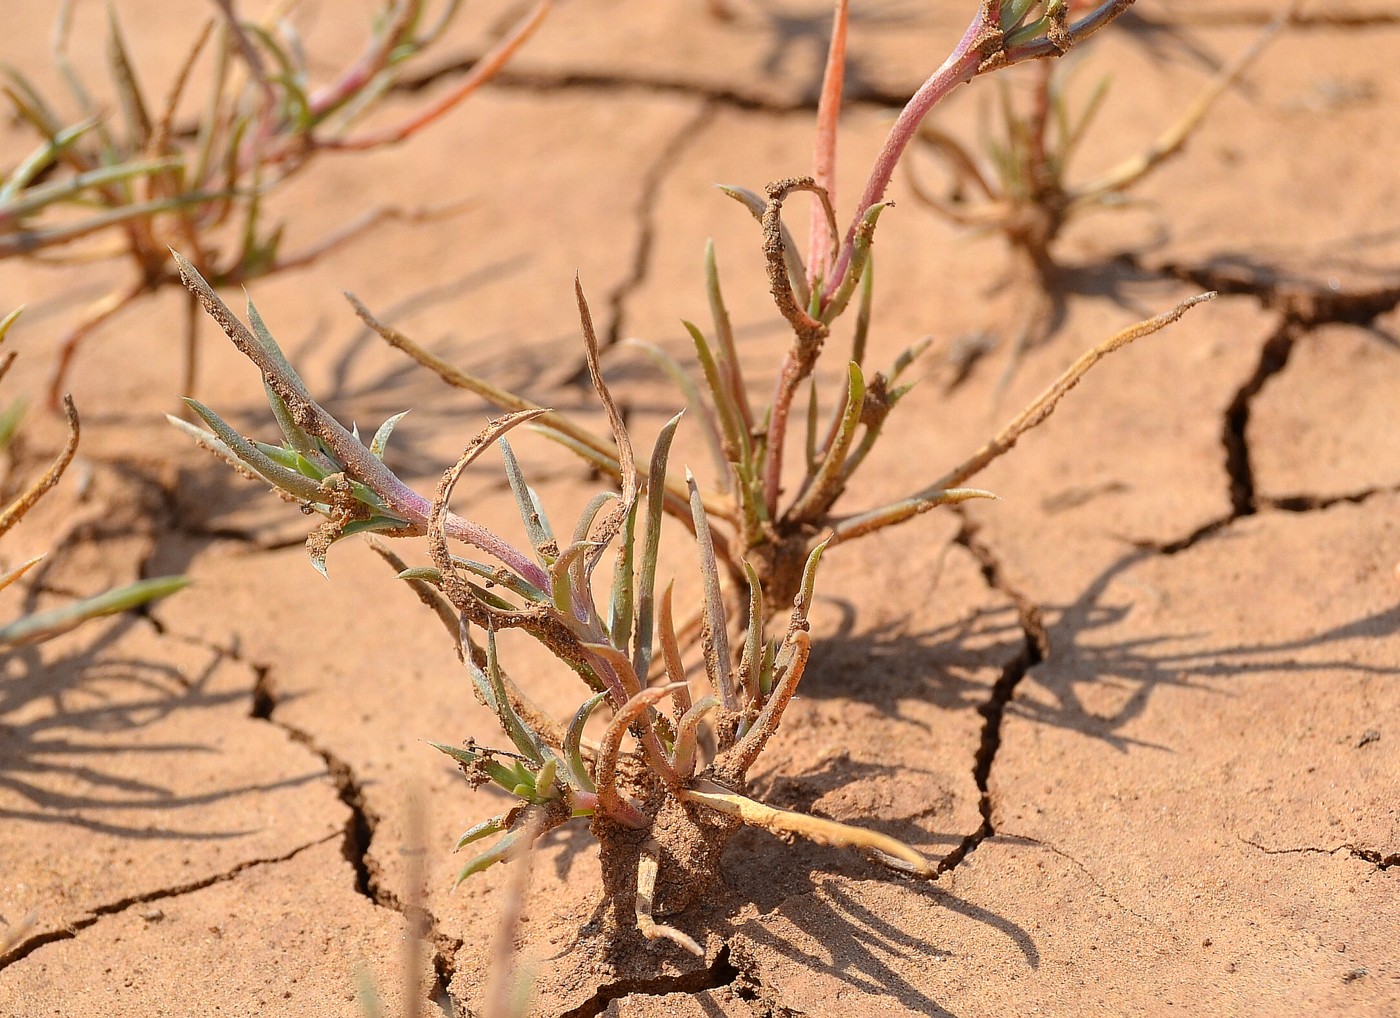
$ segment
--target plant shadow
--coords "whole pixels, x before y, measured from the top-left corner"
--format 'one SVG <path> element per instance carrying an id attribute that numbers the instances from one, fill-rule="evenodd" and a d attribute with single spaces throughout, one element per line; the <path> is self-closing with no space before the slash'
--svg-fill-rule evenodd
<path id="1" fill-rule="evenodd" d="M 984 925 L 1005 937 L 1025 965 L 1038 970 L 1041 957 L 1032 934 L 1014 921 L 980 907 L 935 884 L 896 877 L 845 850 L 800 841 L 775 852 L 769 835 L 745 828 L 732 841 L 723 864 L 726 885 L 737 909 L 749 904 L 760 913 L 736 920 L 730 932 L 769 953 L 791 960 L 800 970 L 825 973 L 862 993 L 889 997 L 922 1014 L 950 1017 L 953 1013 L 910 977 L 930 959 L 955 957 L 958 948 L 938 944 L 924 925 L 912 930 L 872 908 L 861 888 L 870 879 L 881 878 L 906 899 L 892 914 L 906 917 L 947 910 Z M 794 925 L 805 936 L 795 939 L 774 920 Z M 802 947 L 799 940 L 818 945 L 814 951 Z"/>
<path id="2" fill-rule="evenodd" d="M 171 762 L 221 751 L 205 742 L 152 738 L 144 732 L 182 712 L 204 712 L 247 702 L 247 690 L 215 688 L 215 674 L 227 662 L 225 653 L 210 649 L 208 660 L 198 672 L 188 675 L 176 665 L 124 649 L 124 636 L 151 623 L 141 616 L 123 616 L 109 624 L 89 623 L 82 631 L 83 646 L 54 655 L 53 645 L 19 648 L 4 659 L 0 701 L 0 821 L 56 825 L 135 840 L 227 840 L 247 836 L 252 830 L 220 827 L 188 828 L 178 824 L 179 810 L 203 808 L 220 801 L 304 785 L 325 777 L 319 769 L 265 783 L 231 783 L 208 791 L 180 792 L 158 776 L 172 771 L 163 764 L 146 768 L 136 777 L 122 763 L 135 756 Z M 67 638 L 63 646 L 73 648 L 76 641 Z M 164 819 L 151 822 L 153 810 Z"/>
<path id="3" fill-rule="evenodd" d="M 1220 696 L 1219 681 L 1259 674 L 1285 674 L 1324 670 L 1356 674 L 1388 674 L 1388 670 L 1354 660 L 1340 645 L 1349 640 L 1390 638 L 1400 631 L 1400 605 L 1308 636 L 1252 643 L 1214 637 L 1210 633 L 1184 629 L 1125 639 L 1102 639 L 1119 627 L 1139 604 L 1114 585 L 1126 572 L 1160 553 L 1153 549 L 1133 549 L 1103 569 L 1073 602 L 1040 606 L 1039 619 L 1049 651 L 1041 664 L 1038 651 L 1027 660 L 1028 637 L 1014 609 L 973 610 L 957 621 L 915 632 L 902 622 L 869 630 L 859 629 L 855 609 L 847 604 L 837 634 L 822 640 L 800 690 L 804 697 L 854 699 L 892 718 L 904 718 L 903 703 L 926 702 L 948 711 L 983 709 L 991 692 L 985 669 L 1001 674 L 1032 661 L 1023 681 L 1044 695 L 1014 697 L 1006 706 L 1007 714 L 1100 740 L 1123 752 L 1132 746 L 1165 749 L 1124 732 L 1145 711 L 1155 692 L 1165 687 L 1195 688 Z M 1080 690 L 1086 683 L 1119 691 L 1112 709 L 1089 706 Z M 1299 652 L 1338 645 L 1335 655 L 1299 660 Z M 858 684 L 847 679 L 854 673 L 862 676 Z"/>

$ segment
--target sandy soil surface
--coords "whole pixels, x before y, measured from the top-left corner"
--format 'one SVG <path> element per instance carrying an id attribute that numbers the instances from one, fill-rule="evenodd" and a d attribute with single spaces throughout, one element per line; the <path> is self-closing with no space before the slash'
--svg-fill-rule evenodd
<path id="1" fill-rule="evenodd" d="M 1378 0 L 1316 1 L 1127 210 L 1090 216 L 1065 235 L 1066 320 L 999 392 L 1005 341 L 960 378 L 950 352 L 964 336 L 1006 334 L 1016 309 L 1000 241 L 958 232 L 917 202 L 902 174 L 881 227 L 872 361 L 882 365 L 923 334 L 936 340 L 849 509 L 911 491 L 956 461 L 1095 340 L 1206 287 L 1222 298 L 1100 366 L 1049 423 L 978 480 L 1003 499 L 931 516 L 831 554 L 819 585 L 812 668 L 754 787 L 767 802 L 883 830 L 945 862 L 936 883 L 896 877 L 848 852 L 743 832 L 723 857 L 724 891 L 676 922 L 708 945 L 703 962 L 663 945 L 622 971 L 590 955 L 587 934 L 600 889 L 596 848 L 581 832 L 551 838 L 531 868 L 516 942 L 539 1015 L 1400 1015 L 1400 73 L 1400 6 Z M 510 871 L 498 866 L 452 891 L 457 834 L 501 806 L 425 744 L 494 733 L 436 621 L 355 541 L 334 548 L 327 582 L 305 560 L 306 519 L 189 446 L 162 418 L 178 406 L 180 294 L 164 293 L 135 306 L 92 339 L 71 379 L 86 431 L 73 477 L 6 541 L 5 562 L 54 549 L 32 588 L 5 593 L 5 616 L 142 577 L 186 572 L 194 585 L 145 613 L 99 622 L 4 660 L 0 688 L 0 943 L 0 1016 L 358 1015 L 357 988 L 373 982 L 391 1015 L 421 995 L 479 1014 Z M 489 413 L 362 331 L 339 292 L 354 293 L 445 358 L 597 422 L 590 395 L 565 381 L 580 359 L 571 277 L 579 271 L 606 338 L 641 337 L 686 356 L 682 318 L 705 318 L 700 254 L 713 236 L 745 360 L 766 392 L 787 335 L 767 296 L 756 224 L 711 184 L 749 185 L 806 171 L 829 8 L 816 0 L 726 0 L 727 19 L 700 0 L 570 0 L 501 79 L 437 128 L 392 151 L 326 160 L 273 199 L 295 247 L 372 207 L 466 204 L 455 217 L 391 225 L 304 270 L 254 285 L 259 309 L 327 408 L 365 428 L 406 407 L 389 462 L 428 487 Z M 1142 148 L 1268 17 L 1272 3 L 1140 0 L 1133 16 L 1083 54 L 1080 86 L 1111 73 L 1115 86 L 1079 159 L 1086 176 Z M 843 119 L 839 199 L 849 201 L 897 106 L 957 37 L 963 4 L 854 2 L 852 101 Z M 60 335 L 126 266 L 56 267 L 0 262 L 0 310 L 27 302 L 6 394 L 39 390 Z M 200 396 L 248 434 L 271 433 L 255 372 L 209 328 L 203 336 Z M 121 0 L 133 50 L 161 89 L 208 5 Z M 451 84 L 519 4 L 473 3 L 415 94 L 391 97 L 390 115 Z M 681 401 L 633 355 L 607 362 L 644 444 Z M 544 441 L 518 442 L 544 500 L 566 516 L 592 495 L 594 481 Z M 56 3 L 7 8 L 0 57 L 47 81 L 44 44 Z M 577 706 L 578 688 L 530 646 L 510 644 L 513 665 L 557 716 Z M 361 23 L 324 3 L 306 12 L 308 48 L 354 46 Z M 517 528 L 508 491 L 485 469 L 464 501 L 484 523 Z M 60 424 L 36 411 L 16 456 L 31 469 L 58 447 Z M 941 123 L 967 133 L 994 93 L 985 81 L 950 101 Z M 75 60 L 99 59 L 102 17 L 81 4 Z M 4 123 L 2 165 L 13 164 L 20 132 Z"/>

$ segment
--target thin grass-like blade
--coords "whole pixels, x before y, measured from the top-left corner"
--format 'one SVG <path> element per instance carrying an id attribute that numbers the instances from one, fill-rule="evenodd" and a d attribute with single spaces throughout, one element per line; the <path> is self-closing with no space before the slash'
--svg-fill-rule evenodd
<path id="1" fill-rule="evenodd" d="M 557 558 L 559 551 L 551 530 L 547 524 L 538 504 L 529 488 L 519 464 L 507 439 L 503 437 L 497 441 L 504 462 L 506 477 L 516 502 L 518 512 L 525 528 L 527 537 L 541 566 L 548 570 Z"/>
<path id="2" fill-rule="evenodd" d="M 1059 403 L 1101 359 L 1139 339 L 1157 332 L 1180 319 L 1188 310 L 1217 296 L 1213 290 L 1187 299 L 1168 311 L 1128 327 L 1084 353 L 1044 391 L 975 453 L 958 466 L 912 497 L 917 498 L 933 497 L 945 490 L 957 487 L 1014 447 L 1020 437 L 1048 419 Z"/>
<path id="3" fill-rule="evenodd" d="M 713 543 L 705 511 L 692 474 L 687 470 L 686 477 L 691 496 L 691 509 L 694 522 L 704 588 L 702 643 L 708 676 L 726 711 L 736 710 L 738 705 L 731 670 L 725 609 Z"/>
<path id="4" fill-rule="evenodd" d="M 998 496 L 987 490 L 968 488 L 954 488 L 921 497 L 904 500 L 842 520 L 833 527 L 833 543 L 842 543 L 886 527 L 898 524 L 940 506 L 960 503 L 967 500 L 980 498 L 996 500 Z"/>
<path id="5" fill-rule="evenodd" d="M 237 432 L 214 411 L 197 400 L 187 398 L 183 401 L 209 426 L 215 437 L 244 464 L 260 475 L 269 483 L 303 501 L 321 503 L 328 495 L 316 480 L 276 462 Z"/>
<path id="6" fill-rule="evenodd" d="M 509 813 L 504 813 L 478 823 L 464 833 L 457 841 L 454 847 L 455 852 L 470 844 L 503 830 L 508 822 Z"/>
<path id="7" fill-rule="evenodd" d="M 687 780 L 694 775 L 697 758 L 698 729 L 705 716 L 720 705 L 718 699 L 711 695 L 707 695 L 684 712 L 680 718 L 677 728 L 677 735 L 673 757 L 675 770 L 682 780 Z"/>
<path id="8" fill-rule="evenodd" d="M 576 788 L 590 793 L 597 790 L 582 757 L 581 745 L 584 729 L 593 712 L 609 695 L 604 691 L 595 694 L 583 703 L 576 712 L 568 727 L 562 748 L 567 774 Z"/>
<path id="9" fill-rule="evenodd" d="M 47 470 L 0 513 L 0 536 L 5 533 L 23 518 L 44 495 L 56 485 L 75 455 L 80 437 L 80 421 L 71 397 L 63 396 L 63 406 L 68 427 L 68 435 L 64 447 Z M 18 312 L 13 312 L 3 323 L 7 329 Z"/>
<path id="10" fill-rule="evenodd" d="M 849 8 L 848 0 L 837 0 L 833 16 L 832 34 L 826 60 L 816 119 L 812 177 L 828 196 L 829 201 L 835 202 L 835 176 L 837 152 L 837 129 L 841 108 L 846 62 L 846 49 Z M 834 229 L 828 227 L 827 217 L 819 206 L 814 205 L 811 216 L 808 265 L 813 289 L 817 288 L 819 280 L 830 272 L 836 244 L 840 241 Z"/>
<path id="11" fill-rule="evenodd" d="M 750 705 L 761 702 L 762 691 L 760 681 L 764 649 L 764 601 L 760 578 L 752 565 L 746 560 L 743 564 L 749 587 L 749 609 L 745 644 L 739 668 L 739 681 L 747 691 Z"/>
<path id="12" fill-rule="evenodd" d="M 624 521 L 616 559 L 609 607 L 608 630 L 613 646 L 626 649 L 634 627 L 637 593 L 635 567 L 636 520 L 641 502 L 635 502 Z"/>
<path id="13" fill-rule="evenodd" d="M 704 806 L 740 820 L 746 825 L 762 828 L 779 835 L 799 835 L 817 843 L 857 848 L 875 853 L 881 860 L 903 871 L 926 877 L 937 876 L 936 867 L 920 853 L 902 842 L 880 833 L 793 811 L 778 809 L 737 794 L 713 782 L 701 780 L 695 787 L 683 789 L 679 795 L 687 802 Z"/>
<path id="14" fill-rule="evenodd" d="M 880 215 L 889 203 L 876 203 L 864 214 L 854 233 L 852 253 L 844 277 L 828 302 L 821 316 L 822 321 L 829 324 L 842 314 L 865 272 L 865 267 L 870 257 L 874 233 Z"/>
<path id="15" fill-rule="evenodd" d="M 132 609 L 174 593 L 188 585 L 189 579 L 180 575 L 145 580 L 58 608 L 25 616 L 0 628 L 0 646 L 14 646 L 47 640 L 71 629 L 91 619 Z"/>
<path id="16" fill-rule="evenodd" d="M 494 628 L 487 627 L 487 663 L 486 674 L 496 702 L 496 712 L 501 724 L 519 751 L 538 763 L 543 763 L 548 752 L 538 735 L 529 729 L 515 711 L 507 691 L 498 658 Z"/>
<path id="17" fill-rule="evenodd" d="M 748 432 L 739 409 L 735 404 L 726 386 L 722 373 L 705 336 L 694 324 L 687 321 L 682 323 L 692 338 L 721 427 L 724 456 L 728 464 L 733 464 L 735 472 L 750 461 L 751 453 Z"/>
<path id="18" fill-rule="evenodd" d="M 621 490 L 621 502 L 605 520 L 594 540 L 606 545 L 616 535 L 636 499 L 639 484 L 632 445 L 622 416 L 603 378 L 599 361 L 599 345 L 591 314 L 580 280 L 576 275 L 575 294 L 585 346 L 587 364 L 593 386 L 607 416 L 618 458 Z M 589 569 L 595 564 L 598 556 L 594 556 Z"/>
<path id="19" fill-rule="evenodd" d="M 820 521 L 840 494 L 844 485 L 843 469 L 860 421 L 865 399 L 865 385 L 862 372 L 854 361 L 848 364 L 848 382 L 846 402 L 832 445 L 825 453 L 818 468 L 801 497 L 791 506 L 786 515 L 788 519 L 799 523 Z"/>
<path id="20" fill-rule="evenodd" d="M 652 657 L 655 603 L 655 585 L 666 490 L 664 485 L 670 449 L 682 415 L 677 413 L 661 430 L 654 445 L 649 466 L 646 494 L 646 512 L 642 546 L 637 573 L 635 627 L 633 638 L 633 663 L 636 674 L 644 681 L 649 674 Z"/>
<path id="21" fill-rule="evenodd" d="M 687 406 L 700 420 L 703 434 L 712 457 L 722 490 L 728 490 L 731 481 L 729 465 L 725 457 L 717 419 L 710 407 L 703 399 L 699 388 L 689 373 L 674 357 L 657 345 L 631 337 L 622 340 L 620 344 L 637 349 L 647 356 L 676 386 L 685 398 Z M 649 478 L 656 475 L 648 473 Z"/>
<path id="22" fill-rule="evenodd" d="M 246 302 L 246 310 L 253 335 L 265 353 L 271 365 L 275 367 L 277 376 L 292 384 L 300 395 L 309 398 L 309 391 L 301 378 L 278 345 L 252 300 L 248 298 Z"/>
<path id="23" fill-rule="evenodd" d="M 731 401 L 740 413 L 746 431 L 752 431 L 753 417 L 746 386 L 743 381 L 732 324 L 723 296 L 718 273 L 714 243 L 710 239 L 706 244 L 705 261 L 706 290 L 719 351 L 718 359 L 722 376 Z"/>
<path id="24" fill-rule="evenodd" d="M 4 589 L 19 579 L 33 567 L 45 558 L 44 553 L 35 556 L 6 573 L 0 577 L 0 590 Z"/>
<path id="25" fill-rule="evenodd" d="M 0 207 L 2 207 L 29 185 L 32 180 L 46 169 L 67 149 L 95 126 L 98 120 L 90 118 L 63 130 L 45 144 L 39 147 L 19 164 L 0 187 Z"/>
<path id="26" fill-rule="evenodd" d="M 134 151 L 144 150 L 149 142 L 153 127 L 147 104 L 128 53 L 114 7 L 109 6 L 108 11 L 109 16 L 108 61 L 123 117 L 126 122 L 130 149 Z"/>

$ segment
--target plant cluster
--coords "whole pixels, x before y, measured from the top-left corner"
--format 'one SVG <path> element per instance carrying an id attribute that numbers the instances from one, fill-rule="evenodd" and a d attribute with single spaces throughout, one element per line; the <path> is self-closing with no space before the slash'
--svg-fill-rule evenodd
<path id="1" fill-rule="evenodd" d="M 993 496 L 984 490 L 962 486 L 1045 419 L 1092 365 L 1108 353 L 1177 319 L 1194 300 L 1123 332 L 1088 352 L 965 460 L 900 499 L 854 512 L 840 512 L 838 504 L 882 432 L 886 420 L 911 387 L 900 379 L 925 345 L 913 345 L 885 371 L 872 370 L 866 356 L 874 278 L 873 240 L 894 168 L 931 108 L 958 85 L 989 71 L 1062 52 L 1128 8 L 1125 2 L 1102 3 L 1078 21 L 1068 21 L 1066 4 L 983 1 L 955 50 L 909 100 L 876 157 L 850 223 L 840 232 L 833 192 L 847 30 L 847 2 L 836 4 L 832 42 L 819 105 L 813 175 L 771 183 L 762 195 L 741 187 L 721 188 L 748 208 L 760 223 L 770 293 L 793 334 L 769 402 L 758 405 L 755 386 L 743 375 L 712 249 L 706 250 L 705 275 L 712 330 L 708 335 L 691 322 L 684 323 L 695 347 L 699 378 L 657 346 L 630 340 L 674 379 L 705 433 L 715 464 L 715 485 L 702 493 L 719 559 L 732 581 L 744 586 L 751 565 L 770 606 L 787 605 L 798 589 L 806 560 L 819 540 L 839 544 L 909 520 L 940 505 Z M 444 362 L 351 298 L 360 317 L 386 340 L 451 383 L 514 413 L 539 404 Z M 620 478 L 620 465 L 606 438 L 552 410 L 540 416 L 534 426 L 598 468 Z M 839 390 L 822 394 L 817 387 L 816 367 L 839 320 L 854 309 L 847 363 Z M 783 220 L 784 206 L 798 192 L 814 197 L 811 237 L 805 258 Z M 665 510 L 689 526 L 686 487 L 679 477 L 667 477 Z M 786 461 L 801 455 L 802 475 L 793 491 L 784 490 Z M 806 432 L 789 434 L 793 412 L 806 404 Z"/>
<path id="2" fill-rule="evenodd" d="M 145 294 L 179 281 L 168 247 L 180 246 L 208 280 L 231 286 L 307 264 L 402 211 L 374 209 L 304 251 L 288 254 L 283 247 L 284 225 L 265 222 L 266 196 L 325 152 L 364 152 L 404 141 L 438 119 L 495 75 L 545 18 L 553 0 L 541 0 L 450 90 L 392 125 L 361 129 L 360 122 L 399 81 L 407 64 L 437 42 L 459 12 L 460 0 L 447 0 L 435 18 L 428 17 L 426 0 L 389 0 L 362 52 L 324 83 L 313 82 L 310 57 L 285 17 L 263 26 L 238 17 L 232 0 L 215 0 L 221 16 L 205 26 L 185 56 L 170 91 L 157 105 L 142 85 L 114 12 L 109 12 L 108 71 L 120 116 L 109 117 L 66 55 L 73 1 L 64 0 L 54 34 L 52 59 L 79 113 L 76 121 L 61 114 L 59 100 L 44 94 L 13 67 L 0 67 L 13 112 L 40 138 L 38 146 L 0 179 L 0 257 L 55 257 L 55 250 L 98 234 L 112 244 L 79 257 L 125 258 L 135 269 L 134 281 L 91 304 L 62 342 L 48 396 L 51 407 L 57 408 L 69 368 L 82 341 L 99 325 Z M 202 53 L 213 50 L 197 127 L 187 131 L 176 121 Z M 193 392 L 197 306 L 192 303 L 186 325 L 184 391 Z"/>
<path id="3" fill-rule="evenodd" d="M 578 297 L 592 380 L 610 422 L 622 479 L 620 492 L 604 492 L 590 501 L 567 540 L 561 541 L 522 473 L 505 435 L 545 410 L 519 410 L 490 423 L 445 474 L 431 500 L 411 491 L 382 461 L 396 417 L 386 421 L 367 445 L 317 405 L 282 354 L 251 302 L 245 327 L 189 264 L 180 259 L 188 283 L 227 335 L 262 370 L 270 406 L 283 434 L 282 445 L 248 441 L 197 400 L 188 401 L 211 431 L 170 418 L 208 449 L 327 518 L 307 544 L 321 569 L 330 544 L 354 533 L 427 537 L 432 566 L 411 569 L 385 548 L 382 552 L 444 620 L 471 675 L 476 697 L 494 712 L 513 749 L 437 746 L 460 763 L 473 784 L 494 783 L 520 800 L 516 806 L 471 828 L 459 841 L 459 848 L 498 832 L 505 835 L 461 869 L 461 879 L 480 871 L 559 825 L 586 818 L 603 846 L 605 889 L 609 903 L 635 902 L 634 922 L 647 938 L 664 937 L 700 954 L 692 938 L 653 919 L 658 900 L 669 911 L 681 911 L 712 886 L 722 845 L 742 823 L 862 847 L 900 868 L 930 876 L 935 870 L 919 853 L 886 836 L 763 805 L 745 795 L 747 774 L 776 730 L 809 658 L 807 611 L 822 544 L 811 552 L 790 618 L 779 636 L 767 636 L 762 591 L 753 576 L 747 614 L 747 634 L 737 658 L 730 653 L 726 607 L 705 508 L 693 478 L 687 477 L 690 511 L 704 582 L 702 647 L 709 694 L 697 695 L 686 678 L 669 587 L 657 595 L 657 566 L 666 489 L 642 480 L 623 421 L 598 368 L 597 343 L 581 288 Z M 522 629 L 573 670 L 590 691 L 566 728 L 546 716 L 500 666 L 495 635 L 505 629 Z M 448 503 L 463 471 L 496 444 L 532 547 L 525 550 L 449 510 Z M 647 477 L 663 477 L 679 414 L 663 428 L 649 457 Z M 606 612 L 594 602 L 594 573 L 614 547 Z M 601 740 L 584 746 L 584 725 L 605 701 L 613 713 Z M 483 551 L 494 563 L 454 555 L 450 540 Z M 714 754 L 703 758 L 701 724 L 713 732 Z M 630 732 L 641 754 L 631 762 L 622 753 Z M 472 626 L 485 633 L 484 647 L 468 636 Z M 667 681 L 649 686 L 654 669 Z"/>
<path id="4" fill-rule="evenodd" d="M 1029 89 L 1020 103 L 1005 78 L 998 78 L 997 111 L 979 116 L 980 135 L 973 145 L 940 128 L 931 117 L 917 131 L 918 147 L 936 158 L 948 175 L 942 194 L 925 183 L 918 172 L 907 173 L 916 200 L 959 227 L 1001 235 L 1012 256 L 1011 286 L 1026 296 L 1003 385 L 1025 350 L 1050 336 L 1063 316 L 1064 273 L 1054 249 L 1067 226 L 1092 211 L 1126 206 L 1129 192 L 1174 156 L 1180 154 L 1218 99 L 1237 83 L 1289 21 L 1298 5 L 1289 3 L 1252 44 L 1221 68 L 1180 117 L 1143 151 L 1083 182 L 1071 180 L 1070 168 L 1108 94 L 1109 79 L 1100 79 L 1079 111 L 1071 111 L 1066 93 L 1075 64 L 1042 62 L 1028 68 Z"/>
<path id="5" fill-rule="evenodd" d="M 0 650 L 46 641 L 90 619 L 131 609 L 175 592 L 187 584 L 185 577 L 172 576 L 147 579 L 46 611 L 30 613 L 0 624 Z M 12 490 L 8 477 L 0 478 L 0 494 L 6 503 L 0 511 L 0 538 L 17 525 L 60 480 L 76 455 L 80 434 L 80 421 L 72 398 L 64 397 L 63 408 L 68 428 L 67 440 L 54 461 L 36 478 Z M 16 399 L 0 411 L 0 455 L 7 452 L 18 432 L 25 410 L 24 400 Z M 0 567 L 0 590 L 9 587 L 41 562 L 45 556 L 41 554 L 16 565 Z M 22 310 L 17 309 L 0 319 L 0 346 Z M 7 374 L 18 354 L 11 349 L 0 356 L 0 380 Z"/>
<path id="6" fill-rule="evenodd" d="M 1199 297 L 1096 346 L 967 461 L 904 500 L 859 514 L 838 517 L 833 509 L 904 391 L 897 380 L 917 351 L 902 356 L 885 376 L 863 365 L 871 295 L 871 243 L 893 167 L 929 109 L 959 83 L 987 70 L 1060 51 L 1125 10 L 1129 0 L 1114 0 L 1071 22 L 1064 2 L 982 0 L 963 40 L 897 119 L 844 234 L 836 228 L 831 189 L 847 5 L 837 3 L 833 46 L 819 117 L 816 173 L 770 185 L 764 197 L 731 188 L 761 221 L 770 292 L 793 334 L 771 401 L 760 409 L 742 376 L 711 250 L 705 264 L 714 335 L 689 325 L 704 382 L 654 351 L 683 387 L 718 456 L 719 490 L 704 492 L 688 470 L 678 477 L 668 466 L 679 414 L 667 423 L 641 463 L 600 370 L 598 345 L 582 287 L 575 283 L 589 375 L 611 428 L 605 439 L 542 405 L 455 370 L 356 305 L 386 340 L 505 411 L 470 443 L 429 497 L 410 488 L 383 461 L 395 416 L 366 442 L 319 406 L 250 301 L 246 324 L 227 307 L 193 262 L 174 256 L 187 286 L 239 350 L 259 368 L 281 441 L 250 441 L 195 399 L 187 403 L 209 430 L 171 418 L 204 447 L 324 520 L 306 542 L 313 561 L 323 572 L 329 547 L 351 534 L 426 538 L 431 566 L 411 567 L 380 543 L 374 545 L 443 622 L 470 674 L 475 695 L 495 716 L 511 748 L 441 745 L 475 785 L 494 784 L 515 798 L 515 805 L 466 831 L 459 848 L 497 834 L 498 840 L 462 867 L 463 878 L 526 850 L 551 828 L 585 820 L 600 844 L 604 885 L 603 933 L 616 944 L 630 928 L 701 954 L 695 938 L 657 918 L 683 912 L 715 886 L 719 855 L 736 830 L 746 825 L 856 848 L 903 872 L 930 878 L 939 867 L 912 848 L 884 835 L 764 805 L 749 795 L 748 774 L 780 725 L 812 652 L 808 620 L 818 562 L 827 548 L 958 499 L 988 494 L 959 486 L 1043 420 L 1097 359 L 1179 317 Z M 595 496 L 569 532 L 556 529 L 513 455 L 508 434 L 525 424 L 538 429 L 616 478 L 617 488 Z M 539 708 L 499 660 L 497 635 L 512 628 L 529 634 L 577 676 L 586 689 L 572 718 L 562 725 Z M 519 547 L 449 507 L 462 472 L 495 446 L 530 545 Z M 683 640 L 670 587 L 658 588 L 658 557 L 665 515 L 678 519 L 692 538 L 703 579 L 694 641 Z M 828 425 L 820 427 L 812 378 L 832 326 L 853 305 L 858 308 L 844 384 Z M 789 418 L 805 385 L 810 405 L 802 482 L 792 494 L 782 488 Z M 799 256 L 782 220 L 783 204 L 795 191 L 815 194 L 818 224 L 805 259 Z M 608 718 L 600 739 L 585 738 L 587 722 L 606 705 Z M 699 653 L 700 674 L 688 676 L 687 653 Z"/>

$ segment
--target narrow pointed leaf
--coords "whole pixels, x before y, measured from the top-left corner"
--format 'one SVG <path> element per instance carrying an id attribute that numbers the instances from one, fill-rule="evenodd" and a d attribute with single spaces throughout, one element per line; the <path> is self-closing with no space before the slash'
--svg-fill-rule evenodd
<path id="1" fill-rule="evenodd" d="M 370 443 L 370 451 L 373 455 L 382 460 L 390 437 L 397 423 L 411 411 L 405 410 L 386 419 L 377 430 Z"/>
<path id="2" fill-rule="evenodd" d="M 704 597 L 702 641 L 707 671 L 710 681 L 726 710 L 736 710 L 737 704 L 730 664 L 726 614 L 719 578 L 716 558 L 707 518 L 693 477 L 688 470 L 686 476 L 691 496 L 691 505 L 704 587 Z"/>
<path id="3" fill-rule="evenodd" d="M 635 634 L 633 638 L 633 660 L 636 673 L 644 682 L 649 674 L 652 656 L 655 603 L 655 586 L 663 515 L 665 508 L 665 479 L 670 449 L 682 415 L 678 414 L 667 422 L 658 435 L 650 460 L 646 494 L 646 517 L 636 590 Z"/>

